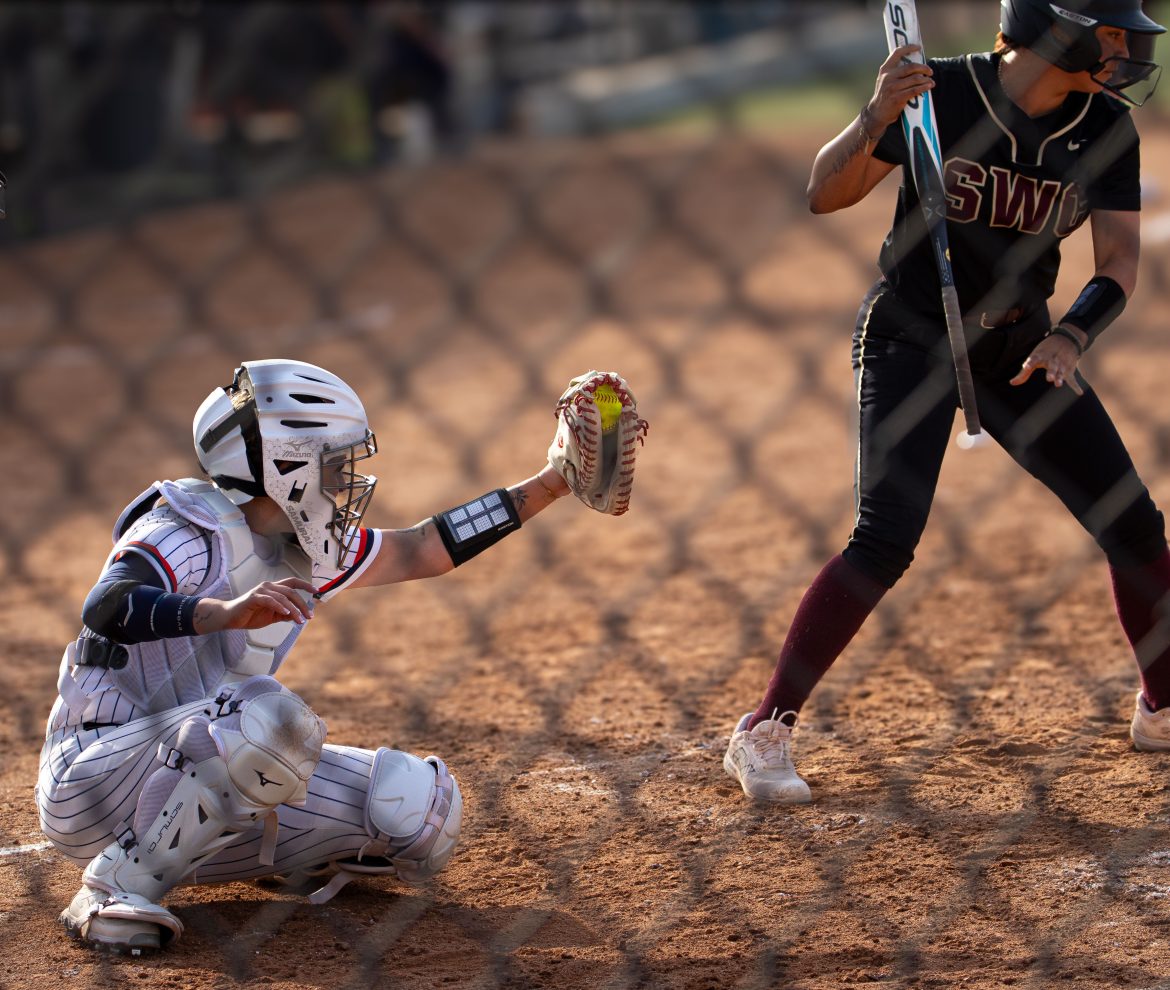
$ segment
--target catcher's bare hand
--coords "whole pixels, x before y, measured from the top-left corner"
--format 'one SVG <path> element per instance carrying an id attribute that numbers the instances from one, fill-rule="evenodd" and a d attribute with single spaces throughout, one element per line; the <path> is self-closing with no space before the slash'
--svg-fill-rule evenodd
<path id="1" fill-rule="evenodd" d="M 302 591 L 312 595 L 317 591 L 313 584 L 302 579 L 290 577 L 275 581 L 265 581 L 238 597 L 229 601 L 207 598 L 202 599 L 195 608 L 194 625 L 196 633 L 203 634 L 229 629 L 256 629 L 277 623 L 291 621 L 301 625 L 313 616 L 312 606 L 296 591 Z"/>
<path id="2" fill-rule="evenodd" d="M 1023 385 L 1038 369 L 1045 368 L 1046 380 L 1056 387 L 1062 387 L 1066 382 L 1077 396 L 1083 395 L 1083 390 L 1076 378 L 1076 370 L 1080 356 L 1075 344 L 1065 337 L 1058 335 L 1051 335 L 1042 339 L 1024 361 L 1020 371 L 1009 383 L 1013 385 Z"/>
<path id="3" fill-rule="evenodd" d="M 904 60 L 909 54 L 921 50 L 917 45 L 906 45 L 894 49 L 879 69 L 873 96 L 868 105 L 868 117 L 884 130 L 898 120 L 909 101 L 934 87 L 933 71 L 929 66 Z"/>

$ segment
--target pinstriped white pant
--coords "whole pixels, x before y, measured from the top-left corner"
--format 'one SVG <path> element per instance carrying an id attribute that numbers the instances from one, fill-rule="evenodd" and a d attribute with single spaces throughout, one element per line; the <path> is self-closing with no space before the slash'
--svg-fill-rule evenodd
<path id="1" fill-rule="evenodd" d="M 160 744 L 173 745 L 183 722 L 207 709 L 208 701 L 199 701 L 115 727 L 55 733 L 44 746 L 36 794 L 42 830 L 64 856 L 84 867 L 113 840 L 121 824 L 132 822 L 141 789 L 149 775 L 160 766 L 155 758 Z M 187 878 L 185 883 L 215 883 L 286 873 L 356 854 L 370 838 L 363 823 L 374 751 L 326 744 L 317 769 L 309 783 L 307 803 L 302 807 L 278 807 L 279 834 L 273 865 L 260 864 L 261 827 L 250 830 Z"/>

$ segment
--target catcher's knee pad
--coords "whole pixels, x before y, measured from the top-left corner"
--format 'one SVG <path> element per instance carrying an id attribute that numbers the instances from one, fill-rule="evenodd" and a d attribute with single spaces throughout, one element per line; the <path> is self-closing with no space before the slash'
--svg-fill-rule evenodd
<path id="1" fill-rule="evenodd" d="M 275 845 L 275 807 L 306 797 L 308 780 L 317 766 L 325 735 L 324 723 L 297 697 L 271 678 L 257 677 L 241 683 L 231 697 L 217 699 L 219 706 L 184 722 L 172 748 L 161 744 L 158 756 L 162 765 L 148 779 L 140 795 L 132 827 L 128 827 L 85 869 L 84 884 L 116 895 L 133 894 L 154 902 L 196 869 L 198 865 L 234 841 L 238 834 L 265 822 L 268 856 Z"/>
<path id="2" fill-rule="evenodd" d="M 375 755 L 366 810 L 367 830 L 373 838 L 359 853 L 359 861 L 368 854 L 389 857 L 400 879 L 408 883 L 422 883 L 443 869 L 452 856 L 460 834 L 462 811 L 462 797 L 457 783 L 442 760 L 430 755 L 424 760 L 410 754 L 382 748 Z"/>
<path id="3" fill-rule="evenodd" d="M 319 762 L 326 733 L 325 724 L 301 699 L 270 677 L 258 676 L 242 681 L 228 698 L 217 699 L 222 715 L 210 723 L 209 732 L 226 764 L 229 776 L 244 801 L 258 808 L 269 809 L 282 804 L 303 804 L 307 795 L 307 784 Z"/>
<path id="4" fill-rule="evenodd" d="M 441 759 L 433 756 L 422 759 L 403 752 L 382 748 L 375 753 L 365 811 L 365 828 L 370 837 L 355 856 L 323 864 L 319 868 L 292 876 L 294 881 L 310 876 L 332 875 L 332 879 L 308 898 L 318 905 L 329 900 L 344 886 L 358 875 L 393 874 L 406 883 L 420 884 L 441 871 L 453 855 L 460 833 L 462 814 L 462 797 L 457 783 Z"/>

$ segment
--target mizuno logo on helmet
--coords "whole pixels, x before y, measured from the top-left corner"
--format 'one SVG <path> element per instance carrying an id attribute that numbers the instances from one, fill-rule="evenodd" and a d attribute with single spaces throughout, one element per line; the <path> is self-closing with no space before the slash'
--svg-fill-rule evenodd
<path id="1" fill-rule="evenodd" d="M 1086 27 L 1094 27 L 1098 22 L 1094 19 L 1082 14 L 1065 9 L 1054 4 L 1049 4 L 1051 10 L 1058 16 L 1074 22 Z"/>

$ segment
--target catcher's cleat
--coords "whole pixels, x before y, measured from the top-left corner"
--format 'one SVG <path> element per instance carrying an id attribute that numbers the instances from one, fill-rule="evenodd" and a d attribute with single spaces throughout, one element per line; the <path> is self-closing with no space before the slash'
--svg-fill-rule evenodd
<path id="1" fill-rule="evenodd" d="M 783 723 L 778 717 L 762 721 L 750 730 L 746 729 L 752 713 L 743 716 L 732 734 L 724 760 L 724 767 L 727 773 L 738 781 L 747 796 L 756 800 L 787 804 L 806 803 L 812 800 L 808 785 L 796 772 L 790 753 L 792 727 Z"/>
<path id="2" fill-rule="evenodd" d="M 159 950 L 162 944 L 182 929 L 181 923 L 162 908 L 155 905 L 146 906 L 149 913 L 168 914 L 171 923 L 167 926 L 135 917 L 136 907 L 131 901 L 135 895 L 125 895 L 120 899 L 103 890 L 83 885 L 59 918 L 70 936 L 93 948 L 117 954 L 136 956 Z"/>
<path id="3" fill-rule="evenodd" d="M 1135 710 L 1131 724 L 1131 737 L 1136 749 L 1143 751 L 1170 751 L 1170 707 L 1155 711 L 1151 709 L 1139 690 L 1136 697 Z"/>

